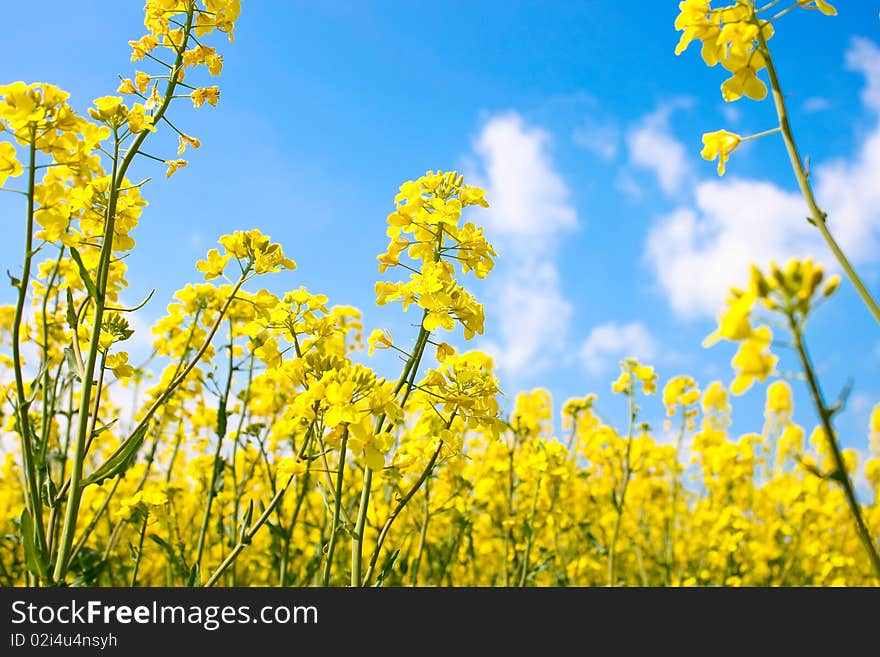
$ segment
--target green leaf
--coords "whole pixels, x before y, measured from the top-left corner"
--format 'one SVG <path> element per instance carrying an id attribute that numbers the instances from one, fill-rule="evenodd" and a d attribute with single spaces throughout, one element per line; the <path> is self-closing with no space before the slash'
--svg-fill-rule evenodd
<path id="1" fill-rule="evenodd" d="M 74 329 L 77 323 L 71 287 L 70 289 L 69 285 L 66 289 L 66 298 L 67 302 L 66 313 L 66 320 L 69 328 Z"/>
<path id="2" fill-rule="evenodd" d="M 251 543 L 248 533 L 253 513 L 253 501 L 251 498 L 248 508 L 242 521 L 240 532 L 239 541 L 242 545 L 247 545 Z"/>
<path id="3" fill-rule="evenodd" d="M 64 347 L 64 357 L 69 370 L 77 381 L 81 381 L 79 366 L 74 352 L 71 347 Z"/>
<path id="4" fill-rule="evenodd" d="M 45 476 L 40 489 L 42 503 L 46 506 L 51 508 L 55 506 L 57 493 L 57 487 L 54 482 L 51 475 L 51 470 L 48 465 L 45 468 Z"/>
<path id="5" fill-rule="evenodd" d="M 167 555 L 174 569 L 179 576 L 188 578 L 191 577 L 191 572 L 181 557 L 167 541 L 155 534 L 148 534 L 149 538 L 163 549 Z"/>
<path id="6" fill-rule="evenodd" d="M 143 442 L 148 427 L 148 423 L 141 426 L 123 445 L 119 450 L 115 453 L 93 473 L 83 481 L 83 487 L 93 484 L 101 484 L 105 479 L 123 474 L 131 465 L 138 450 Z"/>
<path id="7" fill-rule="evenodd" d="M 190 570 L 188 579 L 187 584 L 188 587 L 195 587 L 199 585 L 200 579 L 200 570 L 198 564 L 193 564 Z"/>
<path id="8" fill-rule="evenodd" d="M 110 428 L 118 421 L 118 417 L 108 423 L 104 424 L 100 427 L 93 430 L 92 437 L 96 437 Z"/>
<path id="9" fill-rule="evenodd" d="M 835 470 L 827 475 L 828 478 L 841 484 L 845 483 L 847 478 L 847 474 L 839 469 Z"/>
<path id="10" fill-rule="evenodd" d="M 383 584 L 385 579 L 392 569 L 396 560 L 400 553 L 400 549 L 399 548 L 388 556 L 385 560 L 375 583 L 373 587 L 381 587 Z"/>
<path id="11" fill-rule="evenodd" d="M 226 400 L 221 397 L 219 401 L 217 413 L 216 433 L 219 438 L 224 438 L 227 430 L 227 417 Z"/>
<path id="12" fill-rule="evenodd" d="M 70 566 L 69 571 L 75 575 L 71 585 L 76 587 L 83 586 L 97 586 L 99 577 L 107 566 L 107 562 L 102 559 L 101 553 L 92 548 L 86 547 L 80 549 Z"/>
<path id="13" fill-rule="evenodd" d="M 48 574 L 49 566 L 44 554 L 38 549 L 35 543 L 34 525 L 29 511 L 26 508 L 22 513 L 20 521 L 20 526 L 22 534 L 27 569 L 35 576 L 41 578 L 45 578 Z"/>
<path id="14" fill-rule="evenodd" d="M 97 289 L 92 279 L 79 254 L 74 247 L 70 246 L 69 249 L 71 256 L 77 265 L 79 270 L 80 275 L 90 295 L 97 300 L 99 297 Z"/>

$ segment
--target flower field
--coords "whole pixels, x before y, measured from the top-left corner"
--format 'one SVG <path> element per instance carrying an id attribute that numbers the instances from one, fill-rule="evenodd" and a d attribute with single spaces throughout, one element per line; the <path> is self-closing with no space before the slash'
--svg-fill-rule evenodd
<path id="1" fill-rule="evenodd" d="M 810 349 L 810 317 L 833 313 L 840 287 L 851 286 L 880 335 L 880 308 L 840 246 L 799 152 L 769 45 L 791 12 L 813 11 L 829 21 L 837 10 L 824 0 L 757 3 L 741 0 L 722 8 L 700 0 L 681 1 L 674 27 L 681 33 L 676 53 L 726 70 L 720 98 L 729 103 L 745 97 L 773 105 L 778 124 L 752 136 L 721 129 L 704 135 L 702 156 L 722 175 L 744 141 L 782 140 L 808 221 L 827 247 L 820 262 L 808 254 L 779 263 L 755 262 L 718 301 L 717 328 L 702 345 L 725 341 L 737 346 L 724 381 L 668 372 L 643 359 L 625 358 L 607 388 L 555 400 L 548 389 L 510 390 L 491 355 L 471 346 L 485 331 L 486 315 L 477 291 L 505 256 L 490 243 L 484 220 L 492 195 L 451 167 L 416 172 L 387 194 L 388 216 L 360 218 L 389 240 L 376 259 L 375 304 L 390 318 L 407 311 L 411 334 L 366 326 L 361 310 L 297 282 L 296 245 L 280 244 L 262 231 L 259 220 L 220 237 L 196 265 L 202 279 L 184 282 L 171 299 L 148 298 L 125 306 L 129 255 L 150 227 L 149 191 L 165 180 L 146 181 L 146 167 L 177 177 L 198 166 L 199 126 L 178 123 L 177 107 L 222 113 L 223 60 L 233 60 L 241 0 L 146 0 L 143 35 L 130 39 L 131 63 L 119 62 L 120 83 L 79 115 L 67 92 L 48 83 L 15 81 L 0 85 L 0 190 L 18 196 L 16 221 L 24 237 L 19 262 L 7 265 L 14 301 L 0 307 L 0 448 L 0 586 L 422 586 L 426 587 L 623 586 L 880 586 L 880 403 L 875 400 L 857 450 L 843 447 L 835 422 L 847 399 L 827 396 Z M 746 431 L 732 431 L 731 415 L 740 395 L 758 386 L 764 391 L 764 414 Z M 145 306 L 168 308 L 149 329 L 153 355 L 138 363 L 127 348 Z M 642 408 L 653 395 L 663 400 L 666 424 L 650 424 Z M 624 402 L 625 414 L 607 418 L 598 401 L 611 396 Z M 800 366 L 796 377 L 784 376 L 777 368 L 782 349 Z M 396 355 L 397 371 L 370 367 L 378 352 Z M 173 138 L 177 152 L 159 157 L 150 146 L 158 138 Z M 808 424 L 794 421 L 795 404 L 812 419 Z"/>

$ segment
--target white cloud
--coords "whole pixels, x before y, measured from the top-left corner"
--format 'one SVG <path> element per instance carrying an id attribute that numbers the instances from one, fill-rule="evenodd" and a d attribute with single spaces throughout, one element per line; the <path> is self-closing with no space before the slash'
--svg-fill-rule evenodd
<path id="1" fill-rule="evenodd" d="M 527 125 L 519 114 L 512 112 L 489 118 L 475 143 L 475 152 L 481 159 L 488 183 L 487 196 L 491 206 L 486 216 L 487 233 L 505 238 L 528 238 L 527 247 L 535 237 L 541 244 L 551 241 L 562 230 L 573 228 L 577 225 L 576 210 L 568 203 L 569 192 L 561 176 L 556 172 L 547 149 L 550 141 L 550 135 L 542 129 Z"/>
<path id="2" fill-rule="evenodd" d="M 644 361 L 653 359 L 657 351 L 656 342 L 648 330 L 643 324 L 636 322 L 621 324 L 609 322 L 594 327 L 580 348 L 580 357 L 586 370 L 593 374 L 599 374 L 607 370 L 610 366 L 627 357 L 634 357 Z"/>
<path id="3" fill-rule="evenodd" d="M 645 255 L 655 272 L 658 284 L 675 310 L 683 316 L 713 315 L 722 306 L 727 287 L 745 283 L 751 261 L 765 266 L 770 259 L 782 261 L 790 257 L 814 256 L 833 269 L 836 263 L 815 228 L 806 221 L 807 207 L 799 193 L 781 188 L 769 182 L 726 177 L 696 184 L 694 201 L 661 218 L 650 231 L 646 244 Z M 828 213 L 831 230 L 849 257 L 857 263 L 876 260 L 880 223 L 880 125 L 876 125 L 854 156 L 813 166 L 811 176 L 819 205 Z M 880 111 L 880 49 L 865 39 L 855 39 L 846 56 L 847 65 L 864 73 L 868 81 L 861 98 L 868 107 Z"/>
<path id="4" fill-rule="evenodd" d="M 877 238 L 880 231 L 880 123 L 878 123 L 865 139 L 854 158 L 850 160 L 840 159 L 813 167 L 816 181 L 816 195 L 820 205 L 829 213 L 828 223 L 833 234 L 849 257 L 857 261 L 876 259 L 878 245 Z M 880 65 L 880 52 L 876 53 Z M 876 109 L 880 112 L 880 104 Z"/>
<path id="5" fill-rule="evenodd" d="M 634 176 L 627 169 L 621 169 L 616 177 L 614 181 L 614 187 L 628 198 L 632 200 L 638 200 L 642 198 L 643 194 L 642 188 Z"/>
<path id="6" fill-rule="evenodd" d="M 726 122 L 730 124 L 738 124 L 741 118 L 741 112 L 739 108 L 732 104 L 728 103 L 724 103 L 721 107 L 721 112 Z"/>
<path id="7" fill-rule="evenodd" d="M 612 118 L 601 121 L 588 118 L 573 132 L 572 138 L 574 143 L 606 160 L 612 160 L 617 156 L 620 137 L 620 130 Z"/>
<path id="8" fill-rule="evenodd" d="M 804 112 L 811 113 L 823 111 L 829 109 L 831 105 L 830 101 L 826 98 L 822 97 L 809 97 L 803 103 L 802 108 Z"/>
<path id="9" fill-rule="evenodd" d="M 869 108 L 880 111 L 880 48 L 870 40 L 860 37 L 852 38 L 851 46 L 844 57 L 847 69 L 862 73 L 865 77 L 867 83 L 861 94 L 862 102 Z"/>
<path id="10" fill-rule="evenodd" d="M 853 395 L 849 401 L 849 405 L 853 412 L 860 414 L 867 414 L 868 411 L 873 408 L 873 398 L 866 393 L 862 392 Z"/>
<path id="11" fill-rule="evenodd" d="M 689 99 L 679 98 L 662 103 L 656 111 L 644 117 L 641 122 L 627 133 L 626 140 L 630 162 L 635 166 L 653 171 L 662 190 L 669 195 L 675 195 L 680 191 L 685 181 L 691 174 L 686 148 L 669 133 L 669 117 L 675 109 L 689 107 L 692 103 Z"/>
<path id="12" fill-rule="evenodd" d="M 806 222 L 804 204 L 799 195 L 781 190 L 771 183 L 732 179 L 699 183 L 696 190 L 695 208 L 683 207 L 666 216 L 650 231 L 646 246 L 646 256 L 653 266 L 659 283 L 674 310 L 685 316 L 712 315 L 721 307 L 728 286 L 745 283 L 750 262 L 765 263 L 772 258 L 782 260 L 791 256 L 803 256 L 816 249 L 818 242 L 815 229 Z"/>
<path id="13" fill-rule="evenodd" d="M 486 302 L 487 330 L 496 337 L 482 346 L 496 358 L 501 368 L 512 374 L 533 373 L 564 351 L 573 309 L 560 290 L 560 279 L 556 262 L 558 241 L 562 234 L 578 226 L 577 210 L 570 203 L 568 186 L 556 170 L 549 151 L 550 135 L 541 128 L 527 124 L 519 114 L 511 112 L 490 117 L 475 141 L 474 149 L 483 171 L 475 177 L 486 189 L 490 207 L 484 214 L 487 235 L 500 254 L 498 266 L 488 280 L 488 298 Z"/>
<path id="14" fill-rule="evenodd" d="M 565 299 L 559 287 L 559 275 L 555 265 L 548 263 L 523 272 L 509 271 L 493 289 L 486 313 L 498 318 L 499 339 L 487 341 L 484 345 L 485 350 L 493 355 L 503 369 L 513 374 L 540 371 L 552 362 L 564 348 L 567 341 L 573 311 L 571 303 Z"/>

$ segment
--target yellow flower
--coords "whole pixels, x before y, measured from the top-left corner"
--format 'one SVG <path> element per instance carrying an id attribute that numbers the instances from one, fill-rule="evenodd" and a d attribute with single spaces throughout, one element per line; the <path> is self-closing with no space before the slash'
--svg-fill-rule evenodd
<path id="1" fill-rule="evenodd" d="M 41 122 L 45 118 L 46 111 L 41 101 L 40 95 L 36 88 L 39 84 L 28 85 L 20 81 L 5 85 L 0 85 L 0 119 L 8 121 L 14 131 L 30 124 Z"/>
<path id="2" fill-rule="evenodd" d="M 742 138 L 738 135 L 722 129 L 718 131 L 704 134 L 702 138 L 704 147 L 700 155 L 707 160 L 713 160 L 718 158 L 718 176 L 724 175 L 726 162 L 729 156 L 739 145 Z"/>
<path id="3" fill-rule="evenodd" d="M 757 71 L 764 66 L 763 56 L 756 52 L 740 59 L 748 60 L 750 64 L 739 66 L 740 60 L 732 56 L 725 62 L 725 66 L 731 66 L 733 71 L 734 75 L 723 82 L 721 86 L 722 96 L 726 102 L 731 102 L 739 99 L 744 95 L 754 100 L 761 100 L 765 98 L 767 93 L 766 85 L 757 76 Z"/>
<path id="4" fill-rule="evenodd" d="M 840 275 L 835 274 L 828 279 L 826 283 L 822 293 L 824 297 L 829 297 L 833 295 L 836 291 L 840 284 L 841 280 Z"/>
<path id="5" fill-rule="evenodd" d="M 730 364 L 738 371 L 731 385 L 731 392 L 736 395 L 740 395 L 749 389 L 756 380 L 763 381 L 773 372 L 777 361 L 777 357 L 770 353 L 768 348 L 772 338 L 772 333 L 768 326 L 761 326 L 742 342 Z"/>
<path id="6" fill-rule="evenodd" d="M 652 366 L 647 366 L 634 363 L 632 370 L 633 374 L 642 382 L 645 394 L 652 394 L 656 392 L 656 384 L 657 376 Z"/>
<path id="7" fill-rule="evenodd" d="M 679 3 L 680 12 L 675 21 L 674 25 L 676 29 L 683 32 L 674 54 L 679 55 L 687 48 L 691 41 L 698 39 L 702 41 L 702 56 L 707 65 L 714 66 L 718 62 L 720 49 L 715 42 L 720 32 L 717 19 L 713 20 L 714 16 L 711 12 L 709 0 L 685 0 Z"/>
<path id="8" fill-rule="evenodd" d="M 149 34 L 136 41 L 129 41 L 128 45 L 132 47 L 133 51 L 131 57 L 132 62 L 143 59 L 146 55 L 157 47 L 159 43 L 158 37 L 152 34 Z"/>
<path id="9" fill-rule="evenodd" d="M 612 384 L 612 391 L 616 393 L 624 393 L 629 394 L 633 392 L 631 387 L 633 383 L 633 378 L 642 382 L 644 394 L 652 394 L 656 392 L 656 385 L 657 375 L 654 371 L 654 367 L 639 364 L 635 358 L 628 358 L 620 362 L 621 373 L 617 380 Z"/>
<path id="10" fill-rule="evenodd" d="M 775 381 L 767 388 L 766 395 L 766 411 L 778 414 L 789 414 L 793 411 L 792 400 L 792 392 L 790 387 L 785 381 Z"/>
<path id="11" fill-rule="evenodd" d="M 89 108 L 89 114 L 95 119 L 104 122 L 117 122 L 122 119 L 127 115 L 127 109 L 123 103 L 123 99 L 118 96 L 104 96 L 93 101 L 95 106 L 94 108 Z"/>
<path id="12" fill-rule="evenodd" d="M 184 152 L 187 146 L 191 146 L 196 149 L 201 148 L 201 141 L 197 138 L 182 133 L 179 137 L 179 144 L 177 154 L 181 156 Z"/>
<path id="13" fill-rule="evenodd" d="M 200 108 L 206 101 L 212 106 L 216 106 L 219 98 L 219 89 L 217 85 L 209 87 L 197 88 L 189 95 L 193 101 L 195 108 Z"/>
<path id="14" fill-rule="evenodd" d="M 156 507 L 163 506 L 167 503 L 168 499 L 166 493 L 162 491 L 149 489 L 143 492 L 142 499 L 143 503 L 147 505 Z"/>
<path id="15" fill-rule="evenodd" d="M 724 413 L 729 413 L 731 409 L 729 404 L 727 392 L 723 385 L 720 381 L 713 381 L 708 385 L 703 394 L 702 401 L 702 407 L 705 413 L 712 411 Z"/>
<path id="16" fill-rule="evenodd" d="M 802 7 L 809 9 L 817 9 L 826 15 L 835 16 L 837 15 L 837 10 L 829 3 L 824 0 L 798 0 L 798 4 Z"/>
<path id="17" fill-rule="evenodd" d="M 177 159 L 175 160 L 166 160 L 165 163 L 168 167 L 166 174 L 166 177 L 169 178 L 179 169 L 187 166 L 188 162 L 182 159 Z"/>
<path id="18" fill-rule="evenodd" d="M 455 348 L 444 342 L 442 342 L 437 345 L 436 354 L 436 358 L 438 362 L 442 363 L 450 356 L 455 354 Z"/>
<path id="19" fill-rule="evenodd" d="M 368 355 L 373 355 L 375 349 L 387 349 L 393 346 L 393 343 L 391 333 L 386 329 L 374 329 L 368 338 Z"/>
<path id="20" fill-rule="evenodd" d="M 308 469 L 308 463 L 305 461 L 298 458 L 290 457 L 286 457 L 279 462 L 277 468 L 279 476 L 286 477 L 298 476 L 304 474 Z"/>
<path id="21" fill-rule="evenodd" d="M 153 124 L 153 117 L 146 116 L 144 105 L 137 103 L 132 108 L 128 115 L 128 123 L 130 131 L 134 134 L 138 134 L 145 129 L 155 133 L 156 129 Z"/>
<path id="22" fill-rule="evenodd" d="M 627 371 L 622 371 L 617 380 L 612 383 L 612 391 L 615 393 L 623 393 L 627 391 L 630 385 L 631 381 L 631 374 Z"/>
<path id="23" fill-rule="evenodd" d="M 205 276 L 205 280 L 211 280 L 222 275 L 226 265 L 230 259 L 230 255 L 221 255 L 217 249 L 210 249 L 207 254 L 207 260 L 202 260 L 197 262 L 196 266 L 198 270 L 204 272 Z"/>
<path id="24" fill-rule="evenodd" d="M 136 89 L 133 82 L 130 78 L 127 78 L 122 81 L 120 85 L 117 89 L 117 93 L 128 94 L 136 94 Z"/>
<path id="25" fill-rule="evenodd" d="M 115 519 L 124 520 L 129 520 L 134 512 L 139 509 L 143 510 L 149 507 L 160 507 L 165 505 L 168 501 L 166 493 L 161 491 L 149 490 L 143 491 L 139 490 L 130 497 L 122 500 L 120 507 L 113 515 Z"/>
<path id="26" fill-rule="evenodd" d="M 140 71 L 136 71 L 136 75 L 135 77 L 134 84 L 141 93 L 146 93 L 148 87 L 151 80 L 151 76 L 146 73 Z"/>
<path id="27" fill-rule="evenodd" d="M 132 376 L 134 373 L 134 369 L 128 362 L 128 353 L 124 352 L 119 352 L 107 356 L 105 363 L 106 368 L 111 369 L 117 378 L 126 378 Z"/>
<path id="28" fill-rule="evenodd" d="M 669 416 L 674 415 L 678 406 L 685 407 L 689 407 L 694 405 L 700 400 L 700 391 L 695 380 L 689 376 L 676 376 L 669 381 L 664 388 L 663 393 L 663 402 Z M 690 411 L 685 409 L 685 415 L 689 416 Z"/>
<path id="29" fill-rule="evenodd" d="M 429 310 L 425 317 L 423 324 L 425 330 L 432 331 L 440 327 L 450 331 L 454 329 L 455 323 L 453 318 L 447 310 L 443 309 L 439 309 L 437 310 Z"/>
<path id="30" fill-rule="evenodd" d="M 269 369 L 275 369 L 281 366 L 282 362 L 282 354 L 279 350 L 277 340 L 271 337 L 264 339 L 262 343 L 253 351 L 254 355 L 262 361 Z"/>
<path id="31" fill-rule="evenodd" d="M 705 338 L 702 343 L 702 347 L 708 347 L 716 343 L 720 339 L 725 339 L 731 341 L 738 341 L 748 337 L 752 332 L 750 320 L 750 314 L 756 298 L 755 294 L 750 292 L 733 298 L 730 302 L 727 310 L 719 315 L 719 325 L 718 329 Z"/>
<path id="32" fill-rule="evenodd" d="M 0 185 L 1 187 L 9 176 L 14 177 L 22 174 L 22 167 L 16 158 L 16 152 L 14 146 L 6 141 L 0 144 Z"/>
<path id="33" fill-rule="evenodd" d="M 870 433 L 880 437 L 880 402 L 874 406 L 870 418 Z"/>

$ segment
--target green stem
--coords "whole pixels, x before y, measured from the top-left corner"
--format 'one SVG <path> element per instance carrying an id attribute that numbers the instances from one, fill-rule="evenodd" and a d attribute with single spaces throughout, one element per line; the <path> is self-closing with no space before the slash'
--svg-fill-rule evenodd
<path id="1" fill-rule="evenodd" d="M 70 551 L 72 547 L 82 492 L 81 484 L 85 457 L 85 451 L 91 417 L 89 412 L 94 372 L 97 364 L 97 357 L 100 352 L 100 342 L 101 318 L 104 302 L 102 294 L 95 301 L 95 319 L 92 329 L 88 354 L 80 394 L 77 430 L 73 446 L 74 450 L 71 460 L 71 472 L 67 503 L 55 566 L 54 577 L 56 582 L 63 582 L 67 571 Z M 100 399 L 95 399 L 96 412 Z"/>
<path id="2" fill-rule="evenodd" d="M 118 197 L 127 171 L 150 131 L 144 130 L 137 136 L 123 159 L 119 163 L 120 143 L 117 129 L 114 141 L 113 166 L 103 237 L 95 281 L 96 294 L 94 315 L 89 347 L 89 352 L 83 376 L 77 432 L 74 448 L 68 499 L 53 577 L 56 582 L 63 582 L 67 572 L 82 493 L 82 479 L 84 450 L 89 420 L 88 412 L 92 383 L 99 346 L 105 303 L 105 292 L 108 283 L 113 245 Z M 178 54 L 167 85 L 163 102 L 154 115 L 154 123 L 163 116 L 172 99 L 178 71 L 182 69 L 183 59 L 182 50 Z M 194 5 L 190 5 L 187 11 L 187 20 L 182 42 L 185 47 L 192 28 Z"/>
<path id="3" fill-rule="evenodd" d="M 351 586 L 361 586 L 362 574 L 363 543 L 372 479 L 372 469 L 365 463 L 363 481 L 357 519 L 354 531 L 352 535 Z M 424 350 L 431 333 L 423 325 L 429 311 L 425 308 L 419 327 L 419 331 L 415 347 L 402 372 L 394 389 L 395 396 L 406 386 L 400 405 L 403 409 L 414 386 L 414 382 Z M 444 233 L 442 223 L 438 227 L 437 240 L 434 250 L 433 259 L 437 263 L 441 258 L 444 240 Z M 383 414 L 377 421 L 375 433 L 380 433 L 387 416 Z"/>
<path id="4" fill-rule="evenodd" d="M 682 416 L 679 433 L 676 440 L 676 446 L 673 464 L 669 514 L 666 525 L 665 548 L 665 556 L 666 586 L 671 585 L 674 554 L 676 511 L 680 489 L 680 480 L 678 472 L 680 451 L 687 425 L 686 409 L 682 403 L 680 410 Z"/>
<path id="5" fill-rule="evenodd" d="M 850 513 L 854 521 L 857 533 L 867 553 L 876 576 L 880 579 L 880 552 L 875 544 L 863 517 L 837 438 L 831 419 L 833 413 L 826 405 L 813 367 L 808 354 L 801 329 L 791 313 L 787 313 L 797 352 L 808 383 L 813 403 L 820 420 L 836 469 L 833 477 L 843 489 Z"/>
<path id="6" fill-rule="evenodd" d="M 337 470 L 336 484 L 334 491 L 334 505 L 333 514 L 326 560 L 323 572 L 322 582 L 322 586 L 327 587 L 329 586 L 333 560 L 338 532 L 341 502 L 342 496 L 348 432 L 347 426 L 342 437 L 340 447 L 339 462 Z"/>
<path id="7" fill-rule="evenodd" d="M 302 478 L 302 484 L 300 485 L 298 495 L 285 538 L 285 551 L 282 555 L 282 565 L 280 569 L 279 586 L 283 587 L 287 585 L 286 579 L 287 575 L 286 563 L 293 532 L 295 528 L 303 502 L 304 502 L 310 481 L 310 469 L 307 469 Z"/>
<path id="8" fill-rule="evenodd" d="M 226 433 L 226 407 L 232 384 L 232 376 L 234 367 L 233 356 L 234 337 L 232 325 L 230 320 L 229 362 L 224 392 L 219 404 L 219 408 L 217 428 L 217 443 L 214 455 L 211 480 L 207 492 L 207 497 L 201 525 L 197 543 L 195 565 L 200 568 L 213 501 L 217 494 L 216 487 L 218 477 L 223 467 L 223 462 L 220 456 L 222 446 Z M 221 423 L 220 417 L 224 418 Z"/>
<path id="9" fill-rule="evenodd" d="M 139 540 L 137 550 L 136 558 L 133 569 L 129 586 L 133 588 L 136 586 L 139 567 L 141 561 L 144 539 L 149 516 L 149 512 L 147 509 L 144 513 L 144 518 L 139 535 Z"/>
<path id="10" fill-rule="evenodd" d="M 65 415 L 67 419 L 65 430 L 64 444 L 61 448 L 61 453 L 62 457 L 60 465 L 60 473 L 59 480 L 65 480 L 67 457 L 71 441 L 72 427 L 72 418 L 74 414 L 74 401 L 75 393 L 72 380 L 70 380 L 67 409 Z M 63 497 L 65 488 L 62 486 L 57 495 L 52 506 L 49 517 L 48 530 L 48 548 L 50 556 L 55 553 L 55 543 L 54 541 L 59 521 L 60 501 Z"/>
<path id="11" fill-rule="evenodd" d="M 41 311 L 43 343 L 43 394 L 41 433 L 39 453 L 39 459 L 41 463 L 45 462 L 46 453 L 49 440 L 51 425 L 49 418 L 55 415 L 57 384 L 60 377 L 56 376 L 51 386 L 52 393 L 50 396 L 50 379 L 49 368 L 50 356 L 49 341 L 48 304 L 59 270 L 66 249 L 62 246 L 49 278 L 43 298 Z"/>
<path id="12" fill-rule="evenodd" d="M 20 350 L 21 326 L 26 298 L 30 280 L 30 273 L 33 254 L 33 244 L 35 201 L 34 197 L 36 156 L 36 127 L 31 125 L 30 134 L 27 209 L 27 220 L 23 269 L 20 281 L 12 330 L 13 365 L 16 387 L 19 428 L 22 442 L 23 458 L 27 488 L 26 503 L 33 522 L 36 543 L 36 547 L 44 558 L 48 558 L 47 542 L 43 523 L 42 506 L 38 485 L 37 472 L 33 451 L 32 434 L 28 413 L 30 404 L 25 393 Z"/>
<path id="13" fill-rule="evenodd" d="M 523 560 L 519 585 L 520 588 L 525 587 L 528 575 L 528 570 L 531 548 L 533 543 L 534 531 L 534 523 L 542 478 L 539 476 L 537 480 L 535 492 L 533 497 L 529 515 L 526 526 L 527 538 L 523 556 Z"/>
<path id="14" fill-rule="evenodd" d="M 426 543 L 429 520 L 430 520 L 430 478 L 425 483 L 425 499 L 424 512 L 422 524 L 420 531 L 418 548 L 414 562 L 411 568 L 411 586 L 418 586 L 418 574 Z"/>
<path id="15" fill-rule="evenodd" d="M 426 467 L 418 479 L 404 496 L 400 500 L 395 508 L 384 524 L 381 530 L 377 540 L 376 546 L 371 556 L 368 569 L 364 578 L 364 585 L 372 578 L 381 549 L 393 523 L 403 509 L 418 490 L 431 474 L 441 451 L 443 446 L 442 439 Z M 447 428 L 451 425 L 451 418 Z"/>
<path id="16" fill-rule="evenodd" d="M 852 266 L 828 228 L 826 221 L 827 215 L 819 207 L 815 199 L 808 175 L 803 166 L 789 122 L 785 100 L 767 43 L 761 31 L 761 22 L 754 17 L 755 24 L 759 26 L 758 38 L 765 60 L 780 128 L 797 183 L 810 211 L 810 221 L 815 225 L 864 303 L 878 324 L 880 324 L 880 308 Z"/>
<path id="17" fill-rule="evenodd" d="M 567 443 L 567 450 L 570 460 L 574 461 L 576 459 L 577 441 L 577 434 L 578 420 L 577 413 L 572 415 L 572 428 Z"/>
<path id="18" fill-rule="evenodd" d="M 116 476 L 111 489 L 104 498 L 103 502 L 90 521 L 88 525 L 77 543 L 71 551 L 70 556 L 71 561 L 74 560 L 79 552 L 83 547 L 102 516 L 104 514 L 122 479 Z"/>
<path id="19" fill-rule="evenodd" d="M 134 490 L 129 492 L 132 494 L 142 491 L 150 475 L 150 470 L 152 466 L 157 448 L 161 440 L 161 436 L 164 429 L 164 425 L 160 424 L 155 427 L 153 434 L 155 438 L 152 447 L 145 464 L 146 465 Z M 121 538 L 123 529 L 125 525 L 125 520 L 120 518 L 113 527 L 103 553 L 103 558 L 107 559 L 112 553 L 116 546 L 117 541 Z M 72 560 L 76 551 L 72 551 L 70 559 Z M 117 482 L 121 477 L 116 477 Z"/>
<path id="20" fill-rule="evenodd" d="M 200 567 L 209 523 L 213 501 L 217 494 L 216 487 L 218 476 L 223 467 L 223 462 L 220 457 L 220 453 L 223 441 L 223 436 L 218 435 L 216 448 L 214 455 L 211 478 L 208 486 L 206 500 L 196 548 L 196 555 L 195 564 Z"/>
<path id="21" fill-rule="evenodd" d="M 117 455 L 127 447 L 130 440 L 150 422 L 155 414 L 173 394 L 177 388 L 186 380 L 188 376 L 201 360 L 211 343 L 237 293 L 246 280 L 250 269 L 250 265 L 244 271 L 220 310 L 203 343 L 186 367 L 169 383 L 167 387 L 154 401 L 129 436 L 108 459 Z"/>
<path id="22" fill-rule="evenodd" d="M 614 587 L 616 583 L 615 579 L 616 559 L 616 549 L 621 527 L 627 491 L 632 472 L 630 460 L 636 413 L 634 399 L 635 391 L 633 381 L 629 393 L 629 425 L 626 448 L 623 466 L 623 480 L 620 493 L 615 505 L 616 517 L 609 549 L 608 568 L 608 587 Z"/>
<path id="23" fill-rule="evenodd" d="M 364 471 L 363 480 L 357 518 L 352 538 L 351 573 L 351 577 L 350 582 L 352 587 L 357 587 L 361 586 L 361 577 L 363 542 L 366 523 L 367 510 L 369 503 L 370 491 L 372 480 L 372 470 L 368 465 L 364 465 Z"/>
<path id="24" fill-rule="evenodd" d="M 253 538 L 262 526 L 268 520 L 275 508 L 280 502 L 292 479 L 292 476 L 286 484 L 279 489 L 255 523 L 245 531 L 244 537 L 239 540 L 229 555 L 225 558 L 203 586 L 207 588 L 213 586 L 223 574 L 235 561 L 239 555 L 251 542 Z"/>
<path id="25" fill-rule="evenodd" d="M 505 588 L 510 585 L 510 576 L 509 555 L 510 545 L 513 541 L 512 532 L 512 527 L 505 528 L 504 521 L 512 521 L 514 514 L 514 506 L 515 476 L 514 465 L 516 445 L 516 433 L 513 434 L 513 443 L 508 452 L 508 473 L 507 500 L 506 516 L 502 522 L 504 554 L 503 563 L 503 579 Z"/>
<path id="26" fill-rule="evenodd" d="M 774 128 L 746 136 L 741 137 L 739 141 L 744 142 L 749 141 L 781 132 L 782 129 L 779 127 Z"/>
<path id="27" fill-rule="evenodd" d="M 361 586 L 362 578 L 363 544 L 367 512 L 369 503 L 372 479 L 372 469 L 365 463 L 361 495 L 355 527 L 352 535 L 351 586 L 356 587 Z M 394 389 L 395 395 L 406 387 L 401 403 L 403 407 L 413 387 L 413 381 L 416 374 L 430 334 L 424 327 L 424 319 L 427 315 L 427 310 L 424 310 L 421 324 L 415 347 L 402 372 Z M 386 416 L 382 415 L 377 422 L 376 433 L 382 430 Z"/>
<path id="28" fill-rule="evenodd" d="M 83 451 L 83 459 L 85 459 L 88 453 L 95 436 L 95 432 L 103 387 L 105 371 L 106 360 L 108 353 L 107 351 L 102 351 L 98 368 L 97 380 L 94 389 L 94 408 L 89 421 L 87 432 L 87 439 Z"/>

